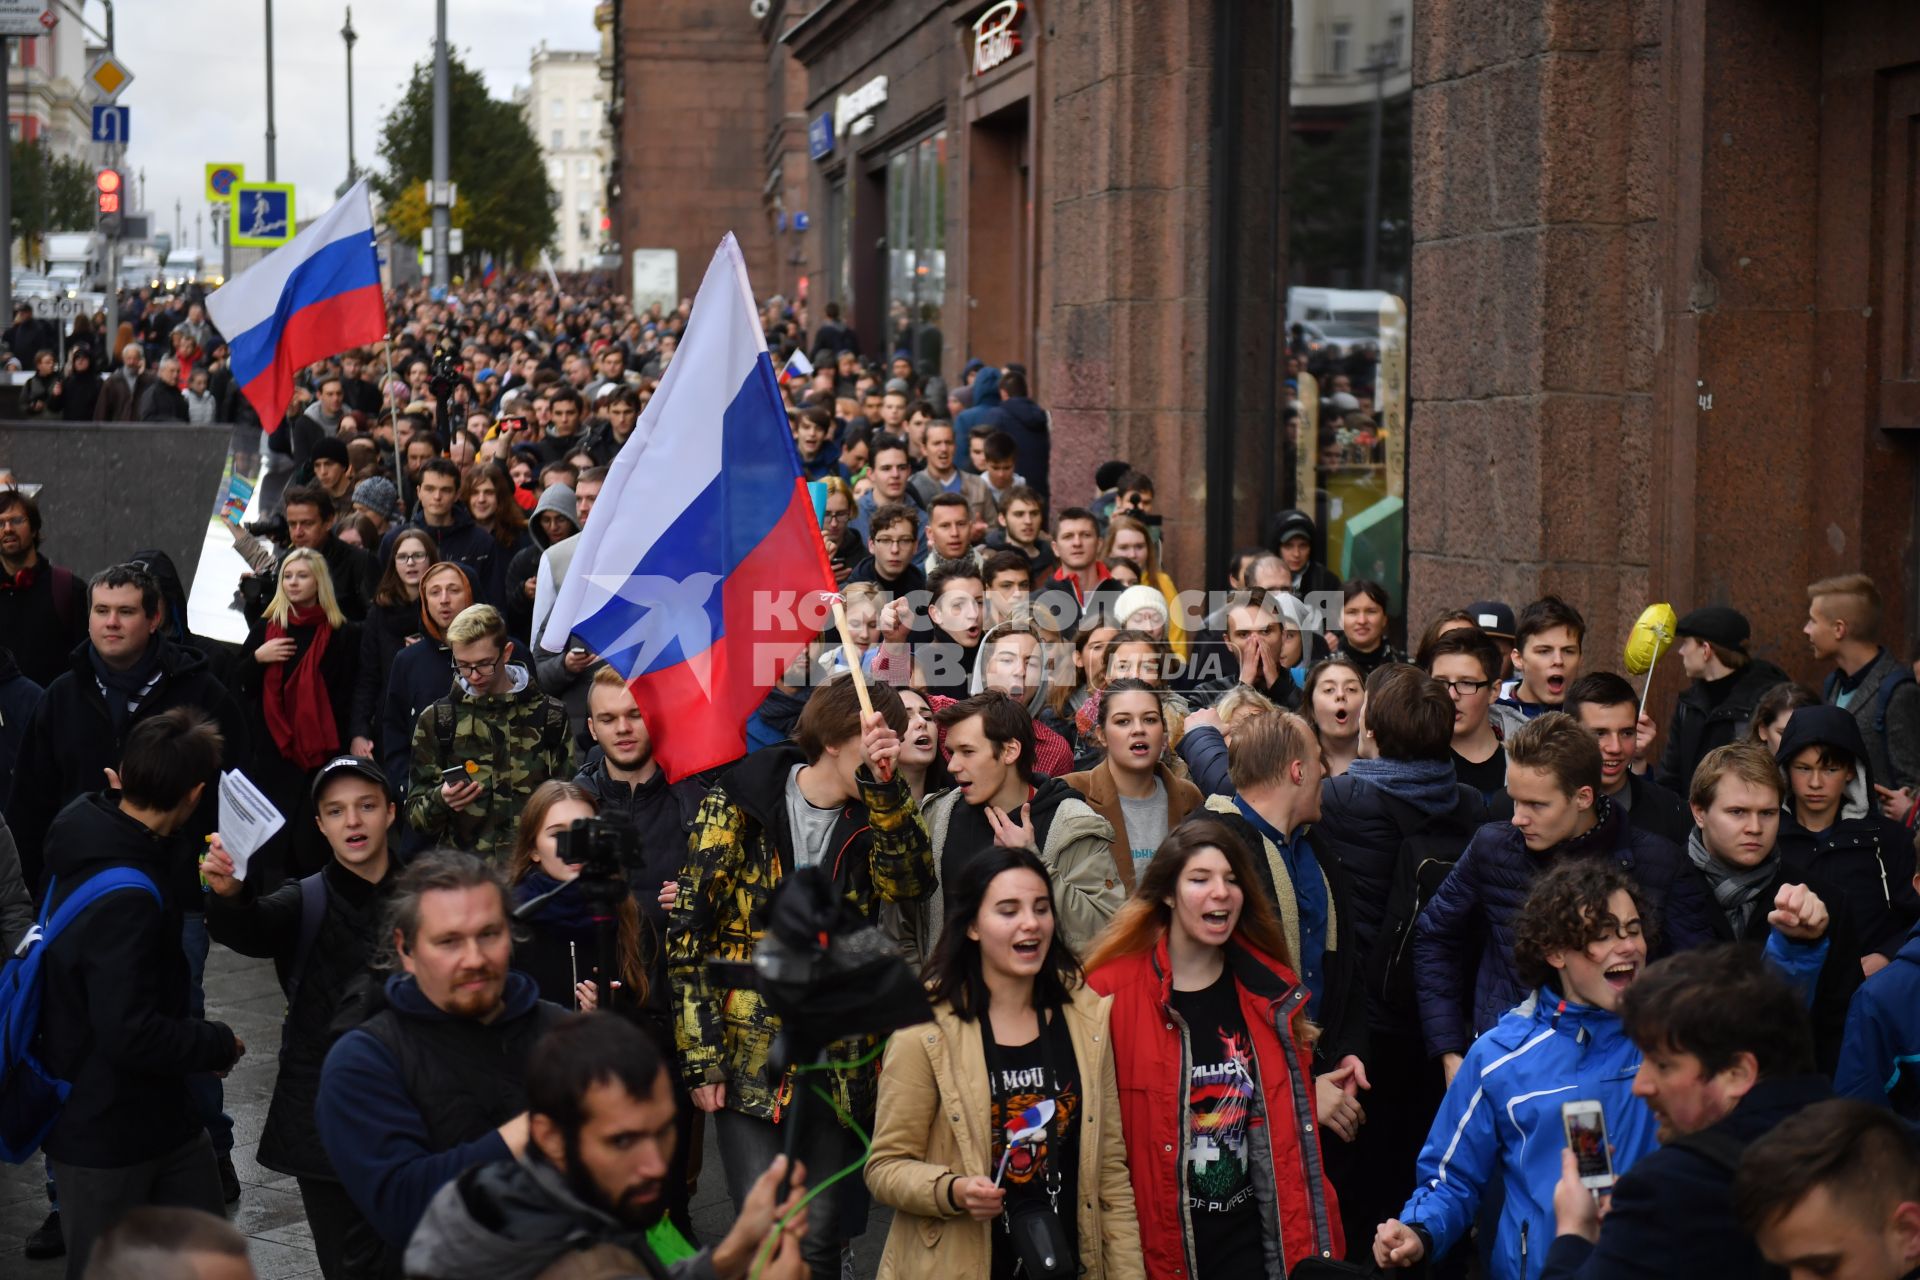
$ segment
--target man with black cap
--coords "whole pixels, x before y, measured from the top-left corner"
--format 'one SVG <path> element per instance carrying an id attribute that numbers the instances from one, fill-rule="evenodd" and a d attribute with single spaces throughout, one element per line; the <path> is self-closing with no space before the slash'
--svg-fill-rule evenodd
<path id="1" fill-rule="evenodd" d="M 242 955 L 272 959 L 288 1003 L 280 1042 L 279 1067 L 256 1159 L 264 1167 L 296 1178 L 324 1275 L 341 1275 L 346 1240 L 357 1233 L 372 1245 L 371 1230 L 346 1194 L 320 1140 L 314 1114 L 322 1066 L 333 1038 L 330 1028 L 342 1008 L 357 997 L 353 987 L 375 952 L 397 869 L 387 846 L 395 811 L 385 773 L 370 759 L 342 754 L 321 765 L 313 784 L 316 821 L 334 856 L 320 871 L 257 896 L 260 887 L 237 878 L 232 860 L 216 835 L 201 865 L 211 937 Z"/>
<path id="2" fill-rule="evenodd" d="M 1318 593 L 1331 593 L 1338 597 L 1343 591 L 1343 583 L 1339 576 L 1312 558 L 1317 535 L 1317 527 L 1312 517 L 1301 509 L 1287 509 L 1277 514 L 1270 528 L 1269 544 L 1280 557 L 1291 578 L 1284 590 L 1310 604 L 1325 609 L 1327 602 L 1311 598 Z M 1339 609 L 1336 603 L 1329 612 Z"/>
<path id="3" fill-rule="evenodd" d="M 1654 772 L 1654 781 L 1675 794 L 1686 794 L 1699 761 L 1711 750 L 1743 737 L 1759 699 L 1771 688 L 1790 679 L 1785 672 L 1769 661 L 1751 659 L 1746 652 L 1751 627 L 1743 614 L 1728 605 L 1709 605 L 1691 611 L 1679 618 L 1674 652 L 1691 682 L 1677 699 L 1666 743 Z"/>

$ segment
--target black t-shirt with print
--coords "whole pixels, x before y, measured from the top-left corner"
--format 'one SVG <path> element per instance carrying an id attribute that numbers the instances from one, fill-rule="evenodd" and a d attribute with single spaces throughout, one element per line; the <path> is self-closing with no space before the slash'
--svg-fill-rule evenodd
<path id="1" fill-rule="evenodd" d="M 1261 1218 L 1250 1166 L 1249 1125 L 1264 1122 L 1247 1028 L 1238 1003 L 1236 985 L 1230 971 L 1224 970 L 1219 978 L 1204 990 L 1172 992 L 1172 1005 L 1187 1026 L 1191 1067 L 1189 1094 L 1185 1177 L 1197 1272 L 1200 1277 L 1259 1274 L 1265 1265 Z"/>
<path id="2" fill-rule="evenodd" d="M 1082 1098 L 1076 1058 L 1063 1014 L 1055 1010 L 1040 1036 L 1022 1046 L 997 1046 L 993 1040 L 990 1019 L 982 1018 L 990 1085 L 990 1122 L 993 1135 L 992 1172 L 999 1173 L 1012 1135 L 1043 1129 L 1037 1140 L 1016 1143 L 1000 1183 L 1007 1191 L 1007 1206 L 1010 1211 L 1018 1199 L 1033 1198 L 1053 1206 L 1077 1257 L 1076 1214 Z M 993 1224 L 992 1278 L 1010 1280 L 1020 1273 L 1004 1216 Z"/>

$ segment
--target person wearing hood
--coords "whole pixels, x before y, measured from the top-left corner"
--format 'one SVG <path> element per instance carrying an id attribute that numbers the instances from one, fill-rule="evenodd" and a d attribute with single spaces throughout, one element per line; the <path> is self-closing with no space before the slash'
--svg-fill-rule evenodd
<path id="1" fill-rule="evenodd" d="M 970 438 L 977 429 L 982 435 L 989 431 L 1005 427 L 1005 417 L 1001 410 L 1001 369 L 990 364 L 983 364 L 977 371 L 968 387 L 968 407 L 953 418 L 957 456 L 971 460 Z"/>
<path id="2" fill-rule="evenodd" d="M 1704 945 L 1726 927 L 1694 865 L 1668 841 L 1632 827 L 1601 793 L 1601 757 L 1595 737 L 1571 717 L 1557 711 L 1542 714 L 1508 737 L 1508 791 L 1515 807 L 1512 819 L 1481 826 L 1420 914 L 1413 938 L 1413 972 L 1422 1029 L 1429 1054 L 1440 1058 L 1449 1084 L 1468 1045 L 1524 996 L 1526 989 L 1512 967 L 1512 920 L 1534 880 L 1553 864 L 1581 857 L 1606 857 L 1628 871 L 1645 892 L 1645 904 L 1661 914 L 1666 943 L 1675 950 Z"/>
<path id="3" fill-rule="evenodd" d="M 335 1041 L 324 1060 L 313 1114 L 325 1154 L 372 1233 L 347 1240 L 346 1270 L 349 1275 L 399 1274 L 398 1259 L 436 1193 L 467 1169 L 523 1155 L 530 1139 L 524 1072 L 535 1042 L 565 1013 L 540 999 L 534 979 L 510 969 L 509 893 L 497 870 L 471 854 L 436 849 L 409 864 L 392 889 L 390 931 L 383 960 L 395 967 L 362 1011 L 365 1018 Z"/>
<path id="4" fill-rule="evenodd" d="M 1029 397 L 1026 375 L 1018 370 L 1009 370 L 1000 381 L 1002 399 L 998 407 L 997 426 L 1011 436 L 1016 446 L 1016 469 L 1027 485 L 1045 496 L 1050 494 L 1050 416 Z"/>
<path id="5" fill-rule="evenodd" d="M 1713 750 L 1702 760 L 1693 780 L 1689 801 L 1696 827 L 1685 853 L 1708 883 L 1714 907 L 1708 914 L 1715 939 L 1730 942 L 1767 942 L 1770 959 L 1795 982 L 1807 1000 L 1813 1026 L 1816 1057 L 1822 1072 L 1830 1077 L 1836 1068 L 1850 1002 L 1863 977 L 1857 934 L 1846 900 L 1820 866 L 1789 868 L 1778 844 L 1781 807 L 1787 793 L 1778 764 L 1760 744 L 1741 742 Z M 1781 950 L 1779 918 L 1809 896 L 1822 904 L 1820 929 L 1796 933 L 1796 941 Z"/>
<path id="6" fill-rule="evenodd" d="M 565 707 L 538 690 L 525 667 L 511 661 L 515 651 L 500 613 L 490 605 L 478 604 L 461 611 L 446 630 L 455 678 L 451 692 L 422 712 L 413 732 L 406 814 L 411 828 L 434 845 L 465 849 L 495 862 L 510 856 L 521 811 L 536 788 L 550 779 L 569 779 L 574 772 L 572 735 Z"/>
<path id="7" fill-rule="evenodd" d="M 222 1183 L 191 1078 L 198 1073 L 225 1073 L 246 1050 L 229 1026 L 205 1020 L 193 1009 L 192 974 L 181 944 L 184 904 L 199 906 L 197 882 L 186 899 L 177 883 L 178 843 L 217 784 L 225 748 L 214 725 L 192 708 L 178 707 L 142 718 L 112 757 L 107 790 L 86 793 L 61 810 L 50 831 L 48 906 L 55 910 L 90 879 L 114 869 L 134 872 L 147 883 L 104 895 L 53 938 L 43 956 L 39 1053 L 48 1072 L 72 1086 L 42 1144 L 59 1190 L 69 1278 L 83 1275 L 92 1243 L 127 1210 L 143 1204 L 174 1204 L 222 1213 Z"/>
<path id="8" fill-rule="evenodd" d="M 647 1276 L 681 1280 L 802 1280 L 809 1274 L 799 1247 L 805 1227 L 781 1233 L 778 1224 L 796 1210 L 802 1193 L 799 1170 L 777 1155 L 760 1175 L 720 1244 L 693 1252 L 664 1221 L 678 1146 L 670 1063 L 644 1036 L 622 1020 L 579 1015 L 559 1020 L 533 1048 L 524 1074 L 530 1138 L 519 1157 L 471 1167 L 434 1194 L 405 1251 L 404 1271 L 418 1280 L 576 1280 L 588 1276 Z"/>
<path id="9" fill-rule="evenodd" d="M 520 550 L 513 558 L 507 569 L 507 598 L 504 611 L 512 635 L 527 643 L 532 643 L 533 592 L 542 556 L 555 544 L 578 534 L 580 529 L 575 490 L 561 483 L 553 483 L 541 494 L 527 522 L 531 545 Z"/>
<path id="10" fill-rule="evenodd" d="M 1515 920 L 1515 961 L 1531 993 L 1472 1046 L 1419 1151 L 1417 1185 L 1404 1207 L 1370 1234 L 1372 1259 L 1383 1269 L 1399 1269 L 1446 1256 L 1466 1239 L 1483 1209 L 1497 1205 L 1497 1226 L 1483 1251 L 1488 1280 L 1537 1280 L 1547 1250 L 1528 1246 L 1545 1235 L 1569 1137 L 1561 1106 L 1571 1099 L 1599 1105 L 1611 1172 L 1620 1176 L 1658 1146 L 1655 1115 L 1634 1094 L 1643 1055 L 1623 1028 L 1619 1012 L 1625 995 L 1647 964 L 1650 924 L 1638 901 L 1640 889 L 1622 869 L 1603 861 L 1580 861 L 1556 866 L 1537 881 Z"/>
<path id="11" fill-rule="evenodd" d="M 1031 848 L 1047 867 L 1065 937 L 1076 950 L 1090 944 L 1126 898 L 1121 872 L 1112 855 L 1114 829 L 1068 783 L 1037 771 L 1033 718 L 1024 705 L 998 690 L 989 689 L 961 701 L 935 705 L 935 713 L 954 786 L 930 798 L 923 807 L 938 880 L 931 894 L 904 911 L 903 942 L 912 958 L 926 958 L 939 934 L 945 908 L 940 886 L 955 880 L 970 854 L 993 845 Z"/>
<path id="12" fill-rule="evenodd" d="M 370 759 L 346 754 L 329 760 L 315 775 L 311 803 L 331 856 L 320 872 L 270 888 L 257 876 L 236 880 L 231 857 L 216 835 L 203 862 L 209 932 L 216 941 L 242 955 L 272 960 L 287 1002 L 273 1090 L 256 1157 L 261 1166 L 296 1179 L 324 1276 L 341 1276 L 349 1239 L 363 1238 L 368 1229 L 327 1158 L 315 1121 L 314 1106 L 335 1020 L 352 1001 L 377 948 L 400 867 L 388 843 L 395 812 L 387 779 Z"/>
<path id="13" fill-rule="evenodd" d="M 1778 839 L 1778 851 L 1790 877 L 1816 874 L 1836 891 L 1855 931 L 1863 972 L 1870 977 L 1896 956 L 1920 915 L 1920 901 L 1905 875 L 1914 843 L 1905 827 L 1882 814 L 1874 799 L 1868 754 L 1856 720 L 1842 708 L 1825 705 L 1798 709 L 1790 718 L 1775 757 L 1788 783 Z"/>
<path id="14" fill-rule="evenodd" d="M 1316 523 L 1308 513 L 1299 509 L 1288 509 L 1277 513 L 1269 528 L 1268 545 L 1280 558 L 1290 578 L 1284 589 L 1323 612 L 1333 599 L 1343 595 L 1343 583 L 1339 576 L 1312 557 L 1319 536 Z"/>
<path id="15" fill-rule="evenodd" d="M 416 527 L 426 529 L 435 539 L 442 559 L 463 562 L 482 574 L 498 548 L 491 533 L 478 525 L 457 498 L 463 477 L 459 465 L 446 458 L 432 458 L 423 467 L 417 483 L 418 504 L 412 518 L 407 523 L 389 531 L 382 541 L 381 558 L 385 559 L 400 529 Z"/>
<path id="16" fill-rule="evenodd" d="M 1674 794 L 1686 789 L 1699 762 L 1708 751 L 1744 737 L 1758 700 L 1770 689 L 1790 679 L 1776 664 L 1747 656 L 1750 623 L 1742 613 L 1723 604 L 1694 609 L 1678 619 L 1674 652 L 1690 682 L 1676 701 L 1665 746 L 1652 773 L 1653 780 Z"/>
<path id="17" fill-rule="evenodd" d="M 93 350 L 84 344 L 71 348 L 68 357 L 68 367 L 62 383 L 61 418 L 69 423 L 91 421 L 98 401 L 101 387 L 101 376 L 95 367 L 95 360 Z"/>
<path id="18" fill-rule="evenodd" d="M 1910 928 L 1888 964 L 1870 976 L 1850 1000 L 1834 1080 L 1835 1093 L 1890 1107 L 1909 1122 L 1920 1122 L 1920 923 Z M 1909 861 L 1908 889 L 1920 893 L 1920 866 Z"/>
<path id="19" fill-rule="evenodd" d="M 348 722 L 351 754 L 376 759 L 381 756 L 376 715 L 385 692 L 390 671 L 398 654 L 419 639 L 421 632 L 420 584 L 438 557 L 437 545 L 426 531 L 412 528 L 396 539 L 361 629 L 361 646 Z"/>
<path id="20" fill-rule="evenodd" d="M 447 629 L 461 612 L 475 603 L 475 587 L 471 569 L 451 561 L 439 561 L 430 566 L 420 581 L 417 619 L 421 640 L 403 647 L 394 657 L 382 696 L 379 733 L 382 769 L 397 790 L 410 775 L 413 734 L 423 710 L 447 695 L 453 683 L 452 660 L 446 639 Z"/>

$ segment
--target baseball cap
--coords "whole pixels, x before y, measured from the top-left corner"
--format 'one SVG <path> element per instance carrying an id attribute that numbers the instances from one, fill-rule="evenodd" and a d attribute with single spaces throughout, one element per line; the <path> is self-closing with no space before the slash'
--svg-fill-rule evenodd
<path id="1" fill-rule="evenodd" d="M 330 759 L 320 767 L 315 776 L 312 788 L 312 797 L 316 804 L 331 781 L 346 775 L 358 776 L 376 784 L 384 791 L 390 790 L 387 777 L 377 764 L 368 758 L 350 755 L 341 755 Z"/>
<path id="2" fill-rule="evenodd" d="M 1468 605 L 1465 611 L 1471 616 L 1475 624 L 1487 635 L 1512 640 L 1516 630 L 1515 613 L 1509 605 L 1498 601 L 1479 601 Z"/>

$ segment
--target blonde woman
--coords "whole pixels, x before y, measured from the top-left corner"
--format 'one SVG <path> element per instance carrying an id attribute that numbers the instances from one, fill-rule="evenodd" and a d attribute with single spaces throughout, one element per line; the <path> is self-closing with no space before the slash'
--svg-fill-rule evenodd
<path id="1" fill-rule="evenodd" d="M 251 709 L 256 745 L 253 779 L 287 817 L 287 825 L 267 850 L 269 878 L 255 882 L 263 893 L 276 885 L 270 875 L 289 870 L 304 875 L 323 866 L 330 852 L 313 821 L 310 783 L 315 770 L 342 749 L 347 739 L 360 647 L 359 627 L 342 615 L 326 563 L 317 551 L 296 547 L 280 561 L 274 595 L 250 633 L 240 675 L 242 701 Z"/>

